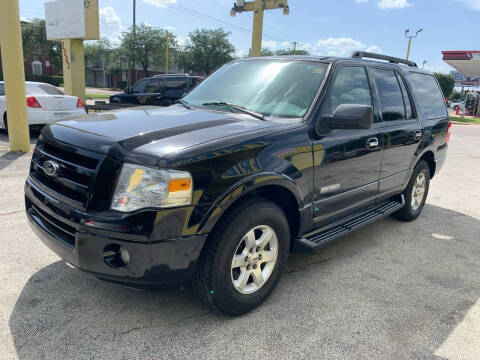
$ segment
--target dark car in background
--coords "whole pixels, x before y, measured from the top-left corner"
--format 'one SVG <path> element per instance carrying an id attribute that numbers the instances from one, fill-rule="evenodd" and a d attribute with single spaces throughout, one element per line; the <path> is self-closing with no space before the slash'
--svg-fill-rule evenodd
<path id="1" fill-rule="evenodd" d="M 173 75 L 157 75 L 153 77 L 138 80 L 130 89 L 126 89 L 124 93 L 117 94 L 110 96 L 110 103 L 125 104 L 150 105 L 169 106 L 179 99 L 201 82 L 204 78 L 200 76 L 196 76 L 172 74 Z"/>

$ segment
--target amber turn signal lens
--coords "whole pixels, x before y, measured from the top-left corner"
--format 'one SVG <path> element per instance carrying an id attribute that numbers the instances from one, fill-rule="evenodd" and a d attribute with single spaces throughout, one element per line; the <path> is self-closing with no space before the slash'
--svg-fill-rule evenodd
<path id="1" fill-rule="evenodd" d="M 191 179 L 173 179 L 169 181 L 168 190 L 168 192 L 172 192 L 183 191 L 189 190 L 191 185 Z"/>

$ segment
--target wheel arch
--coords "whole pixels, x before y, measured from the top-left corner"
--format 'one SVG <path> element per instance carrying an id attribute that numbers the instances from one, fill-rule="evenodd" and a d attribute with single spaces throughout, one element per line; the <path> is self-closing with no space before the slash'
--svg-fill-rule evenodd
<path id="1" fill-rule="evenodd" d="M 280 207 L 283 211 L 289 224 L 292 239 L 298 235 L 302 222 L 300 210 L 303 206 L 303 196 L 293 180 L 284 175 L 276 174 L 264 174 L 261 176 L 255 176 L 233 186 L 228 190 L 211 206 L 200 227 L 198 233 L 204 234 L 213 231 L 221 218 L 238 206 L 247 199 L 254 197 L 260 197 L 271 201 Z"/>
<path id="2" fill-rule="evenodd" d="M 415 166 L 422 160 L 426 161 L 429 167 L 430 173 L 430 178 L 433 178 L 435 174 L 436 169 L 435 158 L 434 154 L 432 150 L 427 150 L 420 156 L 415 164 Z"/>

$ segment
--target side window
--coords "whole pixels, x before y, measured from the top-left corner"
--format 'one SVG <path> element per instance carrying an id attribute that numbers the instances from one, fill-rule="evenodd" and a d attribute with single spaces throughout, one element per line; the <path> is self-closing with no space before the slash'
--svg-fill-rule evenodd
<path id="1" fill-rule="evenodd" d="M 4 88 L 4 84 L 0 84 L 0 96 L 1 96 L 5 95 Z"/>
<path id="2" fill-rule="evenodd" d="M 333 114 L 339 105 L 346 104 L 372 105 L 371 94 L 369 85 L 365 69 L 362 67 L 350 67 L 346 66 L 339 69 L 333 84 L 330 89 L 322 109 L 322 114 L 328 115 L 333 115 Z"/>
<path id="3" fill-rule="evenodd" d="M 403 96 L 405 106 L 406 114 L 406 118 L 409 119 L 413 119 L 416 117 L 413 113 L 413 109 L 411 99 L 408 90 L 407 91 L 405 80 L 402 78 L 397 74 L 398 80 L 400 84 Z"/>
<path id="4" fill-rule="evenodd" d="M 393 121 L 406 119 L 405 107 L 402 92 L 397 77 L 394 72 L 395 71 L 384 69 L 377 69 L 373 68 L 372 71 L 378 94 L 380 105 L 380 111 L 384 121 Z"/>
<path id="5" fill-rule="evenodd" d="M 445 103 L 442 92 L 437 83 L 433 75 L 417 73 L 410 73 L 409 78 L 411 81 L 415 92 L 421 104 L 421 108 L 425 115 L 429 119 L 433 119 L 447 116 L 447 112 Z"/>
<path id="6" fill-rule="evenodd" d="M 163 89 L 163 79 L 159 78 L 155 78 L 148 81 L 145 91 L 145 93 L 161 93 Z"/>
<path id="7" fill-rule="evenodd" d="M 182 95 L 187 89 L 187 83 L 188 79 L 186 77 L 184 78 L 178 78 L 168 79 L 166 82 L 165 90 L 168 91 L 175 91 L 182 92 Z"/>

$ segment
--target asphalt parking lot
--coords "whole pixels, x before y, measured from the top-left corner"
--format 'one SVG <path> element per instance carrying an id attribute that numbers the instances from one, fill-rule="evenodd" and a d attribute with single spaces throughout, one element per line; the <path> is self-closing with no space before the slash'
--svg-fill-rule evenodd
<path id="1" fill-rule="evenodd" d="M 188 294 L 180 291 L 146 292 L 115 286 L 68 267 L 36 238 L 29 228 L 24 212 L 23 187 L 31 154 L 7 153 L 7 137 L 0 133 L 0 240 L 0 276 L 2 285 L 0 295 L 0 359 L 182 359 L 186 358 L 205 359 L 306 359 L 480 359 L 480 125 L 453 125 L 448 158 L 442 172 L 433 179 L 424 213 L 413 223 L 403 223 L 387 218 L 341 239 L 317 253 L 291 255 L 287 271 L 274 294 L 261 307 L 242 317 L 230 318 L 217 314 Z"/>

